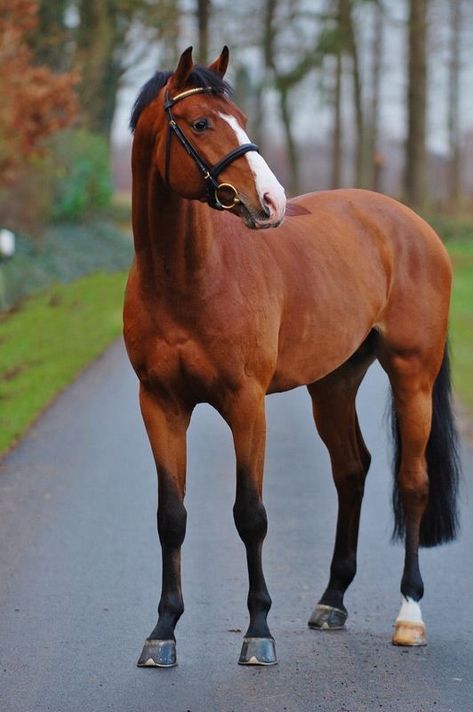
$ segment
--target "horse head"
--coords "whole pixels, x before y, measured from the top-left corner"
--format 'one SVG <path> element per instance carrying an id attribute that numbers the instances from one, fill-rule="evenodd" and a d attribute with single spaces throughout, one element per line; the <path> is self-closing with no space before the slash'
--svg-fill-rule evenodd
<path id="1" fill-rule="evenodd" d="M 182 55 L 174 72 L 159 72 L 143 88 L 135 104 L 131 122 L 132 130 L 145 131 L 155 138 L 153 145 L 153 161 L 164 185 L 185 198 L 207 202 L 212 208 L 229 211 L 242 218 L 249 228 L 258 229 L 278 226 L 284 218 L 286 207 L 285 192 L 254 144 L 250 142 L 245 130 L 246 117 L 230 98 L 231 88 L 224 78 L 230 55 L 225 46 L 219 57 L 208 67 L 195 65 L 192 58 L 192 48 L 188 48 Z"/>

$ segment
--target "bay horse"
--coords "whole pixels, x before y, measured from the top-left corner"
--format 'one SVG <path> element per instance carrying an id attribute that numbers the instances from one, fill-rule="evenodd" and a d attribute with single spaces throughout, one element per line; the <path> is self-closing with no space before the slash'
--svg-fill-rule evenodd
<path id="1" fill-rule="evenodd" d="M 262 495 L 265 436 L 265 395 L 306 385 L 312 400 L 316 428 L 329 451 L 339 506 L 335 543 L 328 584 L 309 620 L 311 629 L 341 629 L 347 617 L 343 597 L 355 574 L 360 511 L 370 456 L 360 431 L 355 406 L 356 392 L 370 364 L 377 358 L 389 377 L 393 396 L 395 451 L 394 496 L 395 536 L 405 540 L 405 561 L 401 584 L 402 604 L 395 625 L 393 644 L 413 646 L 426 644 L 419 602 L 424 592 L 418 561 L 418 546 L 433 546 L 454 538 L 457 526 L 456 497 L 458 474 L 446 344 L 451 278 L 450 260 L 438 236 L 419 216 L 395 200 L 373 192 L 349 189 L 310 193 L 287 202 L 283 189 L 245 132 L 245 116 L 230 99 L 230 88 L 224 78 L 229 56 L 227 47 L 209 67 L 194 65 L 190 47 L 182 55 L 174 72 L 158 72 L 142 88 L 132 111 L 133 230 L 136 256 L 127 283 L 124 311 L 124 334 L 128 355 L 140 382 L 140 407 L 158 471 L 158 530 L 162 551 L 162 587 L 157 625 L 145 642 L 138 666 L 170 667 L 176 664 L 175 626 L 183 611 L 179 556 L 185 533 L 186 432 L 195 405 L 209 402 L 222 416 L 231 428 L 236 456 L 235 524 L 246 549 L 249 579 L 249 626 L 243 640 L 239 663 L 269 665 L 278 661 L 266 618 L 271 604 L 262 569 L 262 546 L 268 526 Z"/>

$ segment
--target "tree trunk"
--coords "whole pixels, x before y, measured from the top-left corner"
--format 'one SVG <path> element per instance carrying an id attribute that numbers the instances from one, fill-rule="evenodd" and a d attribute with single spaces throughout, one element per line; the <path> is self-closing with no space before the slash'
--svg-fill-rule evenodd
<path id="1" fill-rule="evenodd" d="M 407 100 L 408 128 L 406 146 L 404 186 L 404 196 L 407 202 L 415 206 L 422 206 L 426 200 L 426 122 L 427 76 L 426 40 L 427 30 L 427 8 L 428 0 L 409 0 L 408 41 L 408 85 Z"/>
<path id="2" fill-rule="evenodd" d="M 209 60 L 208 55 L 208 46 L 209 24 L 210 13 L 211 9 L 210 4 L 210 0 L 197 0 L 197 12 L 198 34 L 198 61 L 203 65 L 207 64 Z"/>
<path id="3" fill-rule="evenodd" d="M 449 82 L 448 105 L 448 131 L 450 156 L 449 195 L 450 202 L 453 207 L 458 205 L 461 195 L 461 173 L 459 104 L 460 60 L 460 36 L 462 17 L 462 5 L 461 0 L 450 3 L 450 19 L 451 23 L 450 34 Z"/>
<path id="4" fill-rule="evenodd" d="M 379 114 L 382 68 L 383 40 L 383 12 L 381 4 L 378 0 L 374 5 L 373 12 L 374 12 L 372 54 L 372 83 L 371 106 L 369 146 L 369 180 L 368 184 L 374 191 L 381 191 L 381 175 L 383 163 L 383 159 L 379 147 Z"/>
<path id="5" fill-rule="evenodd" d="M 95 0 L 81 0 L 79 5 L 80 13 L 80 24 L 77 31 L 76 65 L 81 75 L 79 93 L 83 123 L 89 130 L 103 134 L 109 141 L 116 105 L 116 98 L 123 69 L 115 58 L 125 41 L 125 35 L 121 30 L 113 7 L 110 3 L 95 2 Z"/>
<path id="6" fill-rule="evenodd" d="M 286 142 L 290 172 L 288 187 L 290 196 L 299 194 L 299 161 L 296 143 L 292 131 L 292 121 L 289 108 L 289 88 L 280 85 L 278 90 L 279 94 L 280 111 Z"/>
<path id="7" fill-rule="evenodd" d="M 351 60 L 353 92 L 353 106 L 356 132 L 355 145 L 354 176 L 354 182 L 357 187 L 363 187 L 365 180 L 364 174 L 365 142 L 365 137 L 364 120 L 362 98 L 362 86 L 358 52 L 352 13 L 352 0 L 339 0 L 339 19 L 342 43 Z"/>
<path id="8" fill-rule="evenodd" d="M 279 71 L 275 56 L 275 42 L 277 34 L 276 25 L 276 16 L 278 0 L 266 0 L 265 7 L 265 13 L 264 32 L 262 40 L 262 44 L 266 68 L 273 73 L 275 87 L 278 93 L 280 116 L 286 142 L 289 173 L 288 190 L 291 195 L 299 194 L 299 161 L 297 147 L 292 131 L 289 104 L 289 95 L 292 84 L 292 78 L 288 80 L 288 74 Z"/>
<path id="9" fill-rule="evenodd" d="M 251 124 L 252 128 L 251 135 L 254 136 L 254 140 L 260 149 L 261 153 L 264 153 L 265 147 L 265 116 L 264 93 L 264 87 L 261 82 L 254 90 L 254 118 L 251 119 Z"/>
<path id="10" fill-rule="evenodd" d="M 70 51 L 68 51 L 68 41 L 70 33 L 65 26 L 65 16 L 68 3 L 64 0 L 57 0 L 53 3 L 49 0 L 41 0 L 38 5 L 38 24 L 30 40 L 30 44 L 33 50 L 36 62 L 41 65 L 45 64 L 58 73 L 70 70 Z"/>
<path id="11" fill-rule="evenodd" d="M 156 9 L 160 21 L 157 28 L 160 41 L 160 59 L 162 67 L 171 69 L 175 67 L 182 50 L 181 46 L 181 12 L 180 3 L 175 0 L 158 0 Z"/>
<path id="12" fill-rule="evenodd" d="M 337 188 L 341 186 L 342 146 L 342 125 L 341 102 L 342 66 L 342 54 L 339 50 L 335 56 L 335 77 L 333 99 L 333 132 L 332 145 L 331 168 L 331 188 Z"/>

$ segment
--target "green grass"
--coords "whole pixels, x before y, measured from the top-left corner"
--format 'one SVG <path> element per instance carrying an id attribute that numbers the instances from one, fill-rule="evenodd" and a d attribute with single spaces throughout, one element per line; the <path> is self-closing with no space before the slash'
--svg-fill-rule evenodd
<path id="1" fill-rule="evenodd" d="M 89 362 L 102 353 L 107 346 L 120 334 L 122 323 L 122 305 L 126 274 L 121 273 L 95 273 L 67 285 L 57 285 L 38 295 L 27 299 L 14 310 L 0 316 L 0 453 L 5 452 L 20 436 L 57 393 L 67 385 Z"/>
<path id="2" fill-rule="evenodd" d="M 473 417 L 473 257 L 473 216 L 466 214 L 455 215 L 441 214 L 431 214 L 424 216 L 441 237 L 452 259 L 453 267 L 453 287 L 452 304 L 450 314 L 450 340 L 452 363 L 453 386 L 457 395 Z"/>
<path id="3" fill-rule="evenodd" d="M 461 214 L 432 214 L 424 216 L 443 240 L 452 259 L 454 274 L 453 291 L 449 325 L 451 350 L 453 383 L 456 394 L 473 417 L 473 218 L 471 214 Z"/>
<path id="4" fill-rule="evenodd" d="M 447 247 L 453 263 L 454 271 L 454 282 L 450 321 L 450 333 L 454 388 L 459 398 L 473 415 L 473 223 L 470 240 L 457 239 L 447 242 Z"/>

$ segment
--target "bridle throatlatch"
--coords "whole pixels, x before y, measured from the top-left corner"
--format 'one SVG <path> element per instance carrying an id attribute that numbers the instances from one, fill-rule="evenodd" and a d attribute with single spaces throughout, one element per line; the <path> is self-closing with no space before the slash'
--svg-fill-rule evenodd
<path id="1" fill-rule="evenodd" d="M 220 173 L 238 158 L 250 151 L 260 152 L 258 147 L 254 142 L 241 145 L 231 151 L 214 166 L 209 165 L 200 155 L 174 119 L 171 108 L 179 101 L 199 93 L 215 93 L 214 89 L 207 87 L 205 88 L 195 88 L 184 91 L 171 98 L 167 94 L 164 105 L 169 121 L 169 129 L 166 146 L 165 171 L 165 181 L 169 186 L 170 152 L 172 135 L 176 136 L 182 145 L 195 162 L 200 170 L 207 185 L 207 201 L 210 207 L 220 210 L 229 210 L 235 207 L 240 201 L 239 192 L 232 184 L 225 182 L 219 183 L 217 179 Z M 230 202 L 226 202 L 220 195 L 222 191 L 232 191 L 233 195 Z"/>

